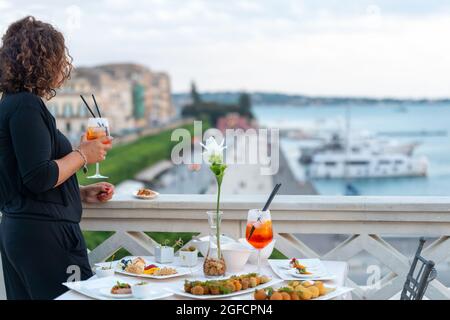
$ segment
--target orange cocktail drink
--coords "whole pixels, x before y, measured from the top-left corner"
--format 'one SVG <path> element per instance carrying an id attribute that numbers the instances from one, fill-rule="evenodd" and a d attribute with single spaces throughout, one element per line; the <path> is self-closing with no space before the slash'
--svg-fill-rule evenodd
<path id="1" fill-rule="evenodd" d="M 269 210 L 263 211 L 259 209 L 250 209 L 247 216 L 246 237 L 248 243 L 258 250 L 258 263 L 257 272 L 260 273 L 261 257 L 261 250 L 265 248 L 273 239 L 273 235 L 271 215 Z"/>
<path id="2" fill-rule="evenodd" d="M 86 140 L 94 140 L 100 138 L 109 136 L 109 126 L 107 118 L 89 118 L 88 123 L 86 134 Z M 96 163 L 96 172 L 93 176 L 89 176 L 88 178 L 97 179 L 108 178 L 100 174 L 99 170 L 99 163 Z M 101 143 L 105 144 L 109 144 L 113 141 L 110 139 L 106 139 Z"/>
<path id="3" fill-rule="evenodd" d="M 254 248 L 259 249 L 263 249 L 273 240 L 273 236 L 272 223 L 270 220 L 259 222 L 248 222 L 246 229 L 246 236 L 247 240 Z M 254 229 L 250 237 L 250 235 L 252 228 Z"/>
<path id="4" fill-rule="evenodd" d="M 107 128 L 101 127 L 88 127 L 87 130 L 86 136 L 87 140 L 93 140 L 107 136 L 106 129 Z M 107 141 L 106 143 L 108 143 Z"/>

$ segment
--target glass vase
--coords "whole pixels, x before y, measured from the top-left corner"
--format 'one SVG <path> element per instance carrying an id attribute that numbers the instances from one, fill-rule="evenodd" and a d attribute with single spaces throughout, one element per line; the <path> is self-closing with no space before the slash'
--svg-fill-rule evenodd
<path id="1" fill-rule="evenodd" d="M 225 261 L 222 254 L 220 246 L 220 229 L 222 214 L 222 212 L 217 213 L 216 211 L 207 211 L 208 221 L 210 228 L 209 241 L 209 245 L 206 257 L 205 256 L 203 267 L 204 275 L 207 277 L 217 277 L 224 276 L 226 271 L 226 266 Z M 219 244 L 217 240 L 217 236 L 219 236 Z"/>

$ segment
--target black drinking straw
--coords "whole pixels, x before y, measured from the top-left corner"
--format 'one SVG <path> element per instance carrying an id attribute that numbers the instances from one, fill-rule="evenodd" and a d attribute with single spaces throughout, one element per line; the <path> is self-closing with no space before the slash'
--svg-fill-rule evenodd
<path id="1" fill-rule="evenodd" d="M 269 207 L 273 199 L 281 186 L 281 183 L 277 184 L 276 184 L 265 205 L 262 210 L 264 212 L 265 210 L 266 212 Z"/>
<path id="2" fill-rule="evenodd" d="M 94 94 L 92 94 L 92 97 L 96 108 L 100 118 L 102 118 L 101 113 L 95 98 Z"/>
<path id="3" fill-rule="evenodd" d="M 267 201 L 264 206 L 262 210 L 263 212 L 267 211 L 271 203 L 278 191 L 281 186 L 281 183 L 277 184 L 276 184 Z M 254 226 L 253 224 L 248 237 L 247 240 L 249 240 L 253 234 L 255 230 L 255 224 Z M 260 222 L 262 216 L 260 216 L 259 218 L 258 216 L 257 222 Z"/>
<path id="4" fill-rule="evenodd" d="M 99 106 L 98 105 L 95 98 L 94 94 L 92 94 L 92 97 L 96 108 L 100 118 L 102 118 L 102 117 Z M 106 131 L 106 133 L 109 137 L 109 130 L 107 126 L 105 126 L 103 122 L 100 122 L 99 124 L 100 126 L 105 127 Z"/>
<path id="5" fill-rule="evenodd" d="M 80 95 L 80 96 L 87 108 L 94 118 L 97 118 L 90 107 L 89 106 L 86 101 L 82 95 Z"/>

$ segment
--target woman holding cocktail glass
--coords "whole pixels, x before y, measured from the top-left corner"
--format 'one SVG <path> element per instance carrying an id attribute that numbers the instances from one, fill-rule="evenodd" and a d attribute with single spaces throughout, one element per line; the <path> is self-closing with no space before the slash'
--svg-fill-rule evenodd
<path id="1" fill-rule="evenodd" d="M 92 276 L 85 244 L 79 225 L 82 212 L 81 202 L 105 202 L 112 198 L 114 186 L 105 182 L 82 187 L 77 184 L 76 172 L 86 165 L 103 161 L 111 145 L 111 139 L 106 136 L 89 141 L 85 136 L 74 150 L 66 137 L 56 128 L 55 119 L 47 109 L 44 101 L 52 98 L 56 91 L 68 78 L 72 69 L 71 60 L 66 48 L 63 35 L 50 25 L 29 16 L 12 24 L 5 33 L 0 51 L 0 91 L 2 95 L 0 102 L 0 210 L 3 214 L 0 229 L 0 248 L 7 295 L 8 299 L 52 299 L 66 290 L 62 283 L 68 280 L 69 276 L 82 280 Z"/>

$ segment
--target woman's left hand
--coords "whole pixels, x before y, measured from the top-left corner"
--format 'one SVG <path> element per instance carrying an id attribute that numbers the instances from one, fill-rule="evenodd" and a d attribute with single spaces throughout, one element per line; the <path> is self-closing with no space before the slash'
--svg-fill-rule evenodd
<path id="1" fill-rule="evenodd" d="M 114 185 L 106 182 L 97 183 L 81 187 L 80 189 L 82 201 L 88 203 L 94 203 L 105 202 L 111 199 L 114 193 Z"/>

